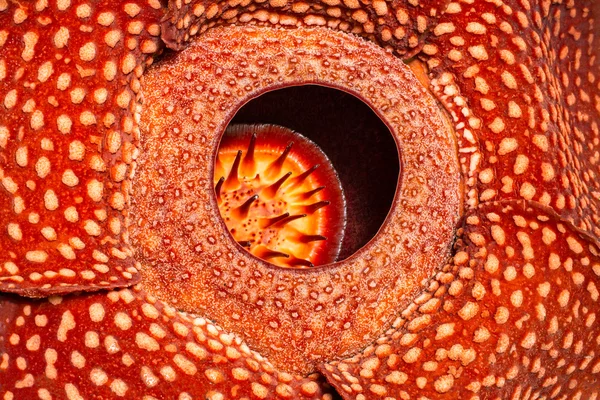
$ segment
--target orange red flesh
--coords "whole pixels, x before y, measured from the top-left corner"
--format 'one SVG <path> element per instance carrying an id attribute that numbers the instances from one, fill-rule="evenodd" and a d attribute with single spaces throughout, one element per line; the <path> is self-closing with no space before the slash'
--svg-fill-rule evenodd
<path id="1" fill-rule="evenodd" d="M 341 185 L 332 164 L 316 144 L 299 134 L 282 127 L 270 125 L 235 125 L 228 128 L 221 141 L 214 173 L 215 189 L 221 215 L 234 239 L 254 255 L 278 266 L 291 267 L 311 267 L 335 262 L 339 253 L 344 231 L 346 216 L 346 207 Z"/>
<path id="2" fill-rule="evenodd" d="M 153 295 L 188 312 L 199 313 L 219 323 L 224 329 L 245 332 L 247 343 L 266 356 L 279 368 L 308 373 L 320 362 L 343 353 L 350 354 L 367 344 L 397 313 L 397 305 L 408 301 L 412 292 L 448 255 L 460 204 L 458 164 L 451 135 L 441 117 L 435 101 L 423 88 L 405 65 L 368 41 L 323 29 L 287 29 L 228 27 L 214 29 L 205 34 L 202 41 L 170 58 L 146 76 L 143 155 L 139 159 L 137 196 L 132 210 L 136 223 L 132 230 L 143 277 Z M 307 268 L 277 268 L 248 254 L 233 239 L 220 215 L 215 190 L 215 155 L 228 122 L 246 102 L 270 90 L 304 84 L 323 84 L 352 94 L 374 109 L 380 104 L 390 104 L 380 114 L 401 151 L 402 177 L 395 177 L 397 192 L 388 218 L 379 235 L 346 260 L 323 267 Z M 232 156 L 249 145 L 247 140 L 232 150 Z M 290 141 L 286 139 L 280 143 L 279 155 Z M 231 93 L 243 93 L 235 102 L 231 101 Z M 224 168 L 222 186 L 230 176 Z M 302 168 L 307 171 L 316 163 L 311 161 Z M 374 58 L 373 62 L 364 61 L 365 53 Z M 343 145 L 344 137 L 342 131 L 337 140 Z M 318 211 L 332 211 L 332 205 Z M 244 158 L 241 154 L 239 164 L 242 169 Z M 370 84 L 379 81 L 377 90 Z M 242 205 L 250 196 L 239 200 Z"/>
<path id="3" fill-rule="evenodd" d="M 1 249 L 9 254 L 0 267 L 0 291 L 32 296 L 130 285 L 136 281 L 131 258 L 109 260 L 106 279 L 88 274 L 95 250 L 127 249 L 128 204 L 116 213 L 107 196 L 128 194 L 128 178 L 119 183 L 125 162 L 128 177 L 135 169 L 137 131 L 136 111 L 142 109 L 139 79 L 150 56 L 159 50 L 158 35 L 172 48 L 181 49 L 198 34 L 203 42 L 214 25 L 269 23 L 287 26 L 322 26 L 370 38 L 401 55 L 418 54 L 426 61 L 434 79 L 431 86 L 450 114 L 457 134 L 460 167 L 465 185 L 466 223 L 456 234 L 456 249 L 446 267 L 435 261 L 423 276 L 403 282 L 413 303 L 392 304 L 380 291 L 395 281 L 385 274 L 390 260 L 362 250 L 352 267 L 363 267 L 373 280 L 355 283 L 347 262 L 335 281 L 328 275 L 305 279 L 298 274 L 270 276 L 216 236 L 190 245 L 202 251 L 210 247 L 211 277 L 202 277 L 220 289 L 240 279 L 249 286 L 254 278 L 264 286 L 289 289 L 293 282 L 317 321 L 326 321 L 312 302 L 312 294 L 333 310 L 327 323 L 342 323 L 327 335 L 314 335 L 319 345 L 357 340 L 344 334 L 347 321 L 335 300 L 347 307 L 346 297 L 331 297 L 322 287 L 336 289 L 336 294 L 359 296 L 371 309 L 360 319 L 375 321 L 387 306 L 398 316 L 389 330 L 377 325 L 374 343 L 346 352 L 338 346 L 332 353 L 344 360 L 318 364 L 343 398 L 598 398 L 599 346 L 597 327 L 598 295 L 599 181 L 599 2 L 556 0 L 401 0 L 397 2 L 243 2 L 169 1 L 167 18 L 163 18 L 167 2 L 131 0 L 95 3 L 76 0 L 13 2 L 0 0 L 0 126 L 0 195 Z M 233 363 L 224 361 L 244 348 L 224 331 L 193 321 L 135 288 L 119 292 L 112 290 L 37 301 L 14 295 L 0 295 L 0 394 L 4 399 L 64 397 L 74 399 L 90 396 L 143 398 L 256 396 L 262 398 L 311 396 L 327 398 L 321 382 L 305 382 L 273 370 L 262 356 L 277 360 L 280 349 L 256 346 L 262 354 L 247 354 Z M 363 49 L 348 70 L 330 45 L 318 49 L 319 62 L 297 69 L 298 62 L 310 58 L 303 38 L 286 44 L 284 63 L 262 70 L 255 84 L 283 81 L 299 71 L 314 80 L 340 77 L 365 98 L 372 101 L 382 82 L 368 74 L 389 68 Z M 245 315 L 239 300 L 266 292 L 254 287 L 209 298 L 210 288 L 197 291 L 214 316 L 238 313 L 242 320 L 227 324 L 227 332 L 257 331 L 272 343 L 291 332 L 298 323 L 277 331 L 272 317 L 283 315 L 261 297 Z M 444 251 L 434 241 L 413 245 L 426 231 L 414 221 L 452 218 L 450 214 L 428 213 L 421 200 L 412 219 L 399 218 L 381 231 L 383 255 L 406 243 L 427 254 Z M 163 275 L 142 284 L 151 289 L 172 277 L 189 276 L 189 257 L 179 257 L 160 224 L 141 227 L 152 233 L 153 258 L 165 258 Z M 61 207 L 73 197 L 60 185 L 74 182 L 73 174 L 81 181 L 71 191 L 83 198 L 78 215 L 85 221 L 105 215 L 124 230 L 108 235 L 87 238 L 85 227 L 63 222 Z M 229 86 L 241 76 L 235 75 L 199 103 L 225 106 L 251 89 Z M 86 238 L 76 261 L 65 259 L 57 245 L 73 236 Z M 73 139 L 83 142 L 88 159 L 72 169 L 65 153 Z M 287 348 L 284 364 L 319 358 L 319 347 L 310 347 L 299 356 Z M 89 179 L 105 184 L 104 198 L 96 203 L 84 197 Z M 433 170 L 400 193 L 409 194 L 433 183 L 443 188 Z M 229 281 L 221 268 L 242 261 L 248 272 Z M 38 218 L 57 232 L 58 241 L 50 241 L 31 223 Z M 78 128 L 66 135 L 53 123 L 63 114 Z M 281 41 L 262 31 L 267 43 L 253 54 L 266 54 Z M 108 154 L 102 146 L 120 138 L 127 151 Z M 215 53 L 238 40 L 221 31 Z M 177 223 L 178 232 L 188 227 L 168 210 L 163 223 Z M 52 167 L 47 178 L 40 177 L 31 160 L 43 157 L 39 171 Z M 385 116 L 389 98 L 379 99 L 373 107 Z M 149 352 L 146 336 L 151 332 L 159 350 Z M 417 156 L 408 163 L 408 178 L 421 161 Z M 174 102 L 159 110 L 166 115 L 182 105 Z M 428 152 L 423 160 L 444 160 L 437 152 Z M 199 193 L 212 193 L 212 176 Z M 251 54 L 230 69 L 244 69 Z M 173 88 L 192 78 L 182 73 Z M 16 212 L 22 205 L 21 196 L 30 214 Z M 193 234 L 184 233 L 182 242 L 190 244 Z M 210 130 L 228 118 L 214 118 Z M 99 171 L 99 159 L 113 168 Z M 243 319 L 255 312 L 257 324 Z M 264 364 L 251 372 L 247 369 L 257 361 Z M 125 91 L 135 98 L 127 108 Z M 295 45 L 304 51 L 288 57 Z M 188 116 L 182 106 L 178 124 Z M 229 367 L 242 364 L 247 374 Z M 276 299 L 287 308 L 294 301 Z M 197 182 L 181 180 L 193 190 Z M 73 102 L 84 90 L 84 102 Z M 205 344 L 211 351 L 196 351 Z"/>
<path id="4" fill-rule="evenodd" d="M 77 291 L 91 291 L 130 285 L 140 281 L 129 240 L 127 212 L 139 135 L 135 114 L 140 103 L 140 78 L 151 55 L 160 48 L 158 22 L 164 11 L 156 1 L 140 1 L 118 3 L 105 1 L 93 3 L 60 1 L 20 2 L 0 1 L 0 290 L 33 297 Z M 137 44 L 126 49 L 124 43 Z"/>

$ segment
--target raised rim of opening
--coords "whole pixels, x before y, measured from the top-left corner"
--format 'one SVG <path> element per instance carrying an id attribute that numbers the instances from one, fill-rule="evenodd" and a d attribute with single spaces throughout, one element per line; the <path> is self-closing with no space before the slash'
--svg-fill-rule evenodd
<path id="1" fill-rule="evenodd" d="M 340 178 L 347 203 L 347 214 L 346 229 L 339 256 L 335 262 L 315 266 L 311 268 L 286 268 L 300 271 L 327 268 L 358 256 L 370 246 L 386 226 L 396 206 L 402 179 L 402 153 L 397 138 L 392 134 L 392 130 L 378 112 L 356 94 L 335 86 L 311 82 L 277 87 L 260 92 L 234 110 L 222 126 L 219 143 L 213 154 L 210 174 L 214 177 L 216 159 L 225 131 L 230 125 L 259 123 L 279 125 L 297 132 L 316 143 L 330 159 Z M 221 224 L 239 248 L 244 250 L 248 255 L 273 268 L 283 268 L 254 255 L 236 242 L 219 212 Z M 216 194 L 213 189 L 213 203 L 217 205 Z M 311 118 L 324 109 L 319 113 L 319 119 Z M 351 134 L 343 137 L 343 131 Z M 338 145 L 343 139 L 343 146 Z"/>

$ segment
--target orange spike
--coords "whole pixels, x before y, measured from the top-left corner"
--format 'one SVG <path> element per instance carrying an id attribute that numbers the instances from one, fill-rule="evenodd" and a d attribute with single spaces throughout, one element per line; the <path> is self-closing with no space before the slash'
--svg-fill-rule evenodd
<path id="1" fill-rule="evenodd" d="M 297 199 L 302 200 L 307 200 L 317 193 L 326 188 L 324 187 L 326 186 L 321 186 L 307 192 L 299 193 L 296 196 Z"/>
<path id="2" fill-rule="evenodd" d="M 320 165 L 316 164 L 306 171 L 291 180 L 288 187 L 290 188 L 294 188 L 303 183 L 306 178 L 316 170 Z"/>
<path id="3" fill-rule="evenodd" d="M 291 267 L 306 267 L 310 268 L 315 267 L 313 263 L 307 260 L 300 258 L 293 257 L 286 261 L 286 263 Z"/>
<path id="4" fill-rule="evenodd" d="M 260 221 L 260 228 L 265 229 L 288 217 L 291 215 L 287 212 L 285 213 L 280 215 L 272 218 L 262 218 Z"/>
<path id="5" fill-rule="evenodd" d="M 219 205 L 221 204 L 223 200 L 221 196 L 222 187 L 225 179 L 224 177 L 221 177 L 217 183 L 215 187 L 215 192 L 217 200 Z"/>
<path id="6" fill-rule="evenodd" d="M 285 218 L 280 220 L 273 224 L 271 225 L 281 227 L 295 220 L 306 217 L 308 215 L 306 214 L 298 214 L 296 215 L 290 215 Z"/>
<path id="7" fill-rule="evenodd" d="M 307 205 L 298 206 L 298 209 L 302 212 L 309 215 L 324 207 L 329 205 L 331 203 L 328 201 L 320 201 L 315 203 Z"/>
<path id="8" fill-rule="evenodd" d="M 302 243 L 308 243 L 316 241 L 323 241 L 328 239 L 324 236 L 320 235 L 308 235 L 302 234 L 298 236 L 298 241 Z"/>
<path id="9" fill-rule="evenodd" d="M 253 176 L 256 172 L 256 163 L 254 153 L 255 155 L 255 145 L 257 134 L 253 133 L 249 143 L 247 152 L 243 159 L 241 167 L 241 172 L 244 177 L 249 177 Z"/>
<path id="10" fill-rule="evenodd" d="M 265 171 L 265 176 L 266 174 L 267 179 L 273 179 L 279 175 L 286 159 L 294 143 L 295 142 L 289 142 L 282 154 L 274 161 L 269 165 Z"/>
<path id="11" fill-rule="evenodd" d="M 280 257 L 288 258 L 290 257 L 289 255 L 285 253 L 272 250 L 264 246 L 260 246 L 255 250 L 255 254 L 260 258 L 267 260 Z"/>
<path id="12" fill-rule="evenodd" d="M 233 210 L 232 211 L 232 216 L 233 216 L 238 219 L 243 219 L 247 217 L 251 206 L 259 197 L 258 195 L 254 195 L 244 202 L 244 203 Z"/>
<path id="13" fill-rule="evenodd" d="M 274 198 L 277 192 L 286 180 L 291 176 L 291 172 L 286 173 L 284 176 L 274 183 L 263 190 L 261 193 L 266 199 L 269 199 Z"/>
<path id="14" fill-rule="evenodd" d="M 231 169 L 229 174 L 224 183 L 224 187 L 227 191 L 238 189 L 240 185 L 239 177 L 238 173 L 242 152 L 243 151 L 239 150 L 234 161 Z"/>

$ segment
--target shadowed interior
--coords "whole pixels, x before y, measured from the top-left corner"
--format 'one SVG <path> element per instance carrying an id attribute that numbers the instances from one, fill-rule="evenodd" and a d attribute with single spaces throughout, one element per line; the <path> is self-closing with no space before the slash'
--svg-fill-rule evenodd
<path id="1" fill-rule="evenodd" d="M 317 85 L 302 85 L 270 91 L 245 104 L 236 114 L 229 124 L 256 123 L 277 124 L 296 131 L 314 141 L 327 155 L 338 173 L 347 200 L 347 228 L 338 261 L 345 259 L 357 251 L 376 235 L 389 211 L 396 191 L 400 170 L 400 163 L 396 144 L 388 128 L 371 108 L 354 96 L 339 90 Z"/>

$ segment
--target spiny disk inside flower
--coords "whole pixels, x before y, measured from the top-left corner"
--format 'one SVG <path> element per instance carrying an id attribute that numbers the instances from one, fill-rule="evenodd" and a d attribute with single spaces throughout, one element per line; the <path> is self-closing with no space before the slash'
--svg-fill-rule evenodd
<path id="1" fill-rule="evenodd" d="M 338 175 L 327 157 L 316 144 L 294 131 L 276 125 L 235 125 L 228 128 L 221 142 L 214 172 L 215 191 L 221 215 L 234 239 L 254 255 L 273 264 L 283 267 L 311 267 L 335 262 L 339 254 L 346 221 L 346 205 Z"/>

